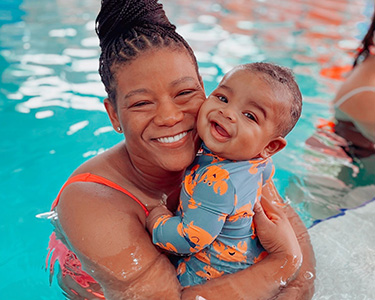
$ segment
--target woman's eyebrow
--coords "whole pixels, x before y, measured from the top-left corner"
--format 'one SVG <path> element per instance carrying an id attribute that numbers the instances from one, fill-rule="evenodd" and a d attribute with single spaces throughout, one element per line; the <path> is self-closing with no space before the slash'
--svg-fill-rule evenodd
<path id="1" fill-rule="evenodd" d="M 173 81 L 169 84 L 172 86 L 175 86 L 182 83 L 187 82 L 195 82 L 196 80 L 194 77 L 186 76 Z M 126 99 L 133 96 L 137 94 L 144 94 L 150 92 L 148 89 L 144 88 L 140 88 L 140 89 L 133 90 L 128 93 L 124 96 L 124 99 Z"/>
<path id="2" fill-rule="evenodd" d="M 148 90 L 144 88 L 140 88 L 140 89 L 133 90 L 128 93 L 124 96 L 124 99 L 126 99 L 133 96 L 137 94 L 143 94 L 148 92 Z"/>
<path id="3" fill-rule="evenodd" d="M 180 78 L 171 82 L 170 84 L 171 86 L 175 86 L 182 83 L 187 82 L 196 82 L 196 78 L 188 76 L 186 76 L 181 78 Z"/>

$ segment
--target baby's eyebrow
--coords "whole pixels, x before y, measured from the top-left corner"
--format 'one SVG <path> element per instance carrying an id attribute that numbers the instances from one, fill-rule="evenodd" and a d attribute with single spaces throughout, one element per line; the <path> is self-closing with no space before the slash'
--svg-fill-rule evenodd
<path id="1" fill-rule="evenodd" d="M 218 88 L 222 88 L 226 90 L 231 93 L 233 93 L 233 89 L 228 86 L 224 84 L 219 84 Z"/>
<path id="2" fill-rule="evenodd" d="M 259 110 L 260 110 L 264 117 L 265 120 L 267 117 L 267 113 L 265 109 L 260 105 L 256 102 L 252 100 L 248 102 L 250 103 L 249 104 L 254 106 Z"/>

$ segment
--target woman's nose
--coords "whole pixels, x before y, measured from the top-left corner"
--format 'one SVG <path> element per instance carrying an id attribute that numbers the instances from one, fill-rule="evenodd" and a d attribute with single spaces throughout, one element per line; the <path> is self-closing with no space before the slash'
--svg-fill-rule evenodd
<path id="1" fill-rule="evenodd" d="M 159 126 L 172 126 L 183 120 L 184 116 L 184 114 L 180 107 L 177 105 L 172 101 L 168 101 L 163 103 L 158 106 L 154 120 L 154 123 Z"/>

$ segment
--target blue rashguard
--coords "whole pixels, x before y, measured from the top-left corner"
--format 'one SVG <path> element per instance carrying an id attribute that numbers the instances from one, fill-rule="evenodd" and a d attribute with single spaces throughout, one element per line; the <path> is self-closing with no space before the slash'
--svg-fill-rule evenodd
<path id="1" fill-rule="evenodd" d="M 221 158 L 213 154 L 208 148 L 203 145 L 200 153 L 186 172 L 180 197 L 180 203 L 175 216 L 164 216 L 158 219 L 153 228 L 153 242 L 160 247 L 175 254 L 186 255 L 180 259 L 177 270 L 180 282 L 184 287 L 203 283 L 207 280 L 244 269 L 265 257 L 267 253 L 261 245 L 255 233 L 253 221 L 253 204 L 260 199 L 263 185 L 272 178 L 274 168 L 271 159 L 258 159 L 247 161 L 232 161 Z"/>

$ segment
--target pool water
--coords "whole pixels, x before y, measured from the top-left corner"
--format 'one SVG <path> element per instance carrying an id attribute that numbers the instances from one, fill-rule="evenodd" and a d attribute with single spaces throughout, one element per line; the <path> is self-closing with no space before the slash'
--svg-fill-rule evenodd
<path id="1" fill-rule="evenodd" d="M 0 4 L 0 157 L 1 161 L 0 178 L 0 299 L 65 299 L 54 280 L 50 288 L 45 267 L 48 239 L 52 227 L 47 220 L 36 219 L 36 215 L 47 211 L 65 180 L 78 165 L 120 141 L 121 137 L 113 131 L 102 104 L 105 94 L 98 73 L 98 41 L 94 32 L 94 20 L 99 9 L 97 0 L 38 0 L 2 0 Z M 304 98 L 303 113 L 296 127 L 287 138 L 287 148 L 275 156 L 276 173 L 275 182 L 282 196 L 288 198 L 308 227 L 322 220 L 340 214 L 345 209 L 358 207 L 374 198 L 374 177 L 364 169 L 360 162 L 353 164 L 312 151 L 305 146 L 305 140 L 313 134 L 319 118 L 331 118 L 330 101 L 341 82 L 340 77 L 351 63 L 353 51 L 366 31 L 374 4 L 372 0 L 269 1 L 265 0 L 203 0 L 197 1 L 163 0 L 167 13 L 178 26 L 178 30 L 191 44 L 197 55 L 207 94 L 212 91 L 224 73 L 237 64 L 265 60 L 288 66 L 294 70 Z M 375 286 L 366 284 L 364 296 L 351 295 L 334 298 L 324 297 L 318 290 L 319 299 L 371 299 L 369 295 L 375 295 Z M 337 220 L 345 223 L 353 211 Z M 350 244 L 339 245 L 347 252 L 351 252 Z M 363 245 L 375 250 L 375 242 Z M 373 270 L 367 269 L 368 276 L 375 278 Z M 362 213 L 361 220 L 371 217 Z M 345 278 L 349 275 L 349 271 L 340 275 Z M 374 162 L 368 162 L 374 171 Z M 329 225 L 331 220 L 320 223 Z"/>

